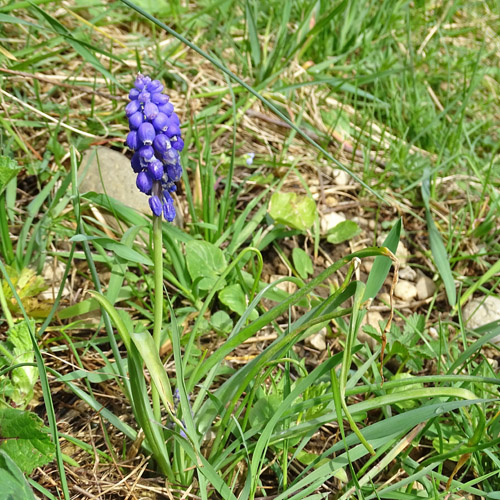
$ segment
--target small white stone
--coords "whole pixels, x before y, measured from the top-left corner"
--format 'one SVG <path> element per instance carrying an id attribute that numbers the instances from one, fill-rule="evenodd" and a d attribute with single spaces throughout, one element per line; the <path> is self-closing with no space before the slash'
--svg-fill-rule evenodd
<path id="1" fill-rule="evenodd" d="M 396 284 L 394 292 L 395 296 L 407 302 L 414 300 L 417 295 L 417 290 L 415 286 L 411 282 L 404 280 L 398 280 L 400 281 Z"/>
<path id="2" fill-rule="evenodd" d="M 349 184 L 351 178 L 349 174 L 346 172 L 340 169 L 334 169 L 332 173 L 333 173 L 333 181 L 335 185 L 340 186 L 345 186 Z"/>
<path id="3" fill-rule="evenodd" d="M 405 280 L 414 282 L 417 278 L 417 274 L 415 270 L 408 265 L 399 270 L 399 276 L 400 278 Z"/>
<path id="4" fill-rule="evenodd" d="M 380 312 L 376 311 L 369 311 L 366 316 L 367 320 L 367 323 L 379 331 L 381 330 L 380 322 L 384 320 L 384 319 Z"/>
<path id="5" fill-rule="evenodd" d="M 341 222 L 346 220 L 345 216 L 339 212 L 330 212 L 322 215 L 320 221 L 321 233 L 324 234 L 328 233 L 328 231 L 332 229 Z"/>
<path id="6" fill-rule="evenodd" d="M 362 270 L 368 274 L 369 273 L 370 273 L 372 268 L 374 264 L 374 260 L 371 259 L 371 260 L 364 259 L 362 262 L 361 267 Z"/>
<path id="7" fill-rule="evenodd" d="M 437 340 L 439 337 L 438 331 L 434 327 L 430 327 L 429 330 L 429 334 L 432 339 Z"/>
<path id="8" fill-rule="evenodd" d="M 387 292 L 383 292 L 379 294 L 379 299 L 380 301 L 389 305 L 390 303 L 390 294 Z"/>
<path id="9" fill-rule="evenodd" d="M 424 275 L 423 275 L 416 281 L 417 297 L 420 300 L 424 300 L 432 296 L 436 289 L 436 285 L 432 279 Z"/>
<path id="10" fill-rule="evenodd" d="M 484 298 L 474 298 L 463 308 L 463 316 L 468 328 L 475 329 L 494 321 L 500 320 L 500 299 L 491 295 Z M 491 340 L 494 343 L 500 343 L 500 335 Z"/>
<path id="11" fill-rule="evenodd" d="M 402 268 L 403 268 L 407 265 L 407 261 L 409 256 L 409 252 L 405 245 L 400 241 L 397 248 L 396 252 L 396 256 L 399 261 L 401 269 Z"/>
<path id="12" fill-rule="evenodd" d="M 318 332 L 311 335 L 305 339 L 305 344 L 319 351 L 325 351 L 327 346 L 326 343 L 326 337 L 327 331 L 325 327 Z"/>

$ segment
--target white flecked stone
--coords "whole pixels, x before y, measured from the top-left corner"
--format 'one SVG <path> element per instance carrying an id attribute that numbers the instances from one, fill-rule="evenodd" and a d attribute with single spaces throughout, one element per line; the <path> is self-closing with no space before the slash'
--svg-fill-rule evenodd
<path id="1" fill-rule="evenodd" d="M 417 294 L 417 290 L 414 284 L 406 280 L 399 280 L 395 287 L 394 292 L 395 296 L 407 302 L 408 302 L 416 298 Z"/>

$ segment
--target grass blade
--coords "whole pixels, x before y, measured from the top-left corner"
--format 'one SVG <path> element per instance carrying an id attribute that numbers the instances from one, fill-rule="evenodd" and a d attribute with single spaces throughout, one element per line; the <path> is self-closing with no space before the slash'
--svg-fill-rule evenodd
<path id="1" fill-rule="evenodd" d="M 429 201 L 430 197 L 430 179 L 427 171 L 422 182 L 422 195 L 425 206 L 427 225 L 431 250 L 435 264 L 444 284 L 449 304 L 453 307 L 456 305 L 456 291 L 455 284 L 445 246 L 441 236 L 435 224 L 431 214 Z"/>

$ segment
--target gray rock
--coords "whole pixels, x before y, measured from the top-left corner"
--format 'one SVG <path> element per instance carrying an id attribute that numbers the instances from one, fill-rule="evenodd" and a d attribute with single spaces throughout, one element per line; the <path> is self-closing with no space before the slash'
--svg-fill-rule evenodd
<path id="1" fill-rule="evenodd" d="M 487 296 L 489 297 L 475 298 L 467 303 L 463 310 L 463 316 L 468 328 L 475 329 L 491 322 L 500 320 L 500 299 L 494 296 Z M 500 335 L 491 340 L 494 343 L 500 343 Z"/>
<path id="2" fill-rule="evenodd" d="M 417 297 L 420 300 L 424 300 L 432 296 L 436 289 L 436 285 L 432 279 L 424 275 L 423 275 L 416 281 Z"/>
<path id="3" fill-rule="evenodd" d="M 415 270 L 408 265 L 399 270 L 399 277 L 402 279 L 410 281 L 415 281 L 417 277 L 417 274 Z"/>
<path id="4" fill-rule="evenodd" d="M 130 160 L 125 156 L 118 152 L 108 148 L 99 146 L 84 153 L 79 172 L 79 189 L 80 193 L 85 193 L 89 191 L 93 191 L 99 193 L 106 193 L 111 197 L 130 207 L 147 214 L 151 213 L 148 202 L 148 197 L 137 189 L 136 184 L 136 176 L 132 170 L 130 164 Z"/>

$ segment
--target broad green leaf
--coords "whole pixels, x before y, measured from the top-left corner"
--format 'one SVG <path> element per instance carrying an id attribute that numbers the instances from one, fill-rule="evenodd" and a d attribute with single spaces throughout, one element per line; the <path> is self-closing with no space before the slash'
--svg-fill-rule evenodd
<path id="1" fill-rule="evenodd" d="M 227 265 L 224 255 L 221 249 L 211 243 L 204 241 L 194 240 L 186 243 L 186 262 L 188 270 L 192 280 L 197 283 L 198 287 L 202 290 L 208 290 L 212 288 L 220 275 L 226 269 Z"/>
<path id="2" fill-rule="evenodd" d="M 11 377 L 14 390 L 10 398 L 20 407 L 25 407 L 31 400 L 33 396 L 33 389 L 38 379 L 38 370 L 36 366 L 26 366 L 17 368 L 12 371 Z M 35 359 L 29 328 L 26 321 L 23 320 L 9 329 L 7 334 L 9 343 L 14 347 L 12 351 L 15 363 L 33 363 Z M 31 330 L 35 331 L 35 322 L 31 319 Z"/>
<path id="3" fill-rule="evenodd" d="M 295 247 L 292 252 L 292 258 L 295 268 L 298 273 L 303 279 L 307 279 L 308 275 L 313 274 L 313 264 L 310 256 L 301 248 Z"/>
<path id="4" fill-rule="evenodd" d="M 375 259 L 374 264 L 367 279 L 365 292 L 364 296 L 364 300 L 375 297 L 381 288 L 389 272 L 392 263 L 390 257 L 378 256 Z M 400 218 L 395 224 L 384 241 L 383 246 L 389 249 L 393 253 L 395 254 L 399 243 L 402 226 L 402 221 Z"/>
<path id="5" fill-rule="evenodd" d="M 347 220 L 341 222 L 334 227 L 329 232 L 327 236 L 327 241 L 334 244 L 338 244 L 348 240 L 360 234 L 361 230 L 357 223 L 353 221 Z"/>
<path id="6" fill-rule="evenodd" d="M 231 332 L 233 328 L 233 322 L 229 315 L 224 311 L 218 311 L 212 315 L 210 319 L 210 324 L 218 334 L 227 334 Z"/>
<path id="7" fill-rule="evenodd" d="M 316 214 L 316 204 L 313 199 L 305 195 L 298 195 L 292 192 L 275 192 L 271 197 L 269 208 L 269 215 L 277 222 L 301 230 L 307 230 L 313 225 Z"/>
<path id="8" fill-rule="evenodd" d="M 0 449 L 0 474 L 1 498 L 10 499 L 35 500 L 34 494 L 20 469 L 7 453 Z"/>
<path id="9" fill-rule="evenodd" d="M 0 408 L 0 449 L 7 453 L 10 457 L 24 473 L 30 474 L 35 467 L 39 467 L 47 464 L 53 460 L 55 456 L 55 446 L 41 420 L 36 414 L 11 408 Z"/>
<path id="10" fill-rule="evenodd" d="M 0 156 L 0 194 L 2 193 L 9 182 L 18 174 L 21 169 L 21 167 L 17 165 L 17 162 L 6 156 Z"/>
<path id="11" fill-rule="evenodd" d="M 225 305 L 232 311 L 237 313 L 240 316 L 242 316 L 247 308 L 247 302 L 246 297 L 240 285 L 238 284 L 234 284 L 226 287 L 219 292 L 219 300 Z M 253 310 L 250 316 L 251 320 L 255 320 L 258 314 L 257 311 Z"/>

